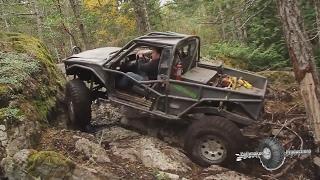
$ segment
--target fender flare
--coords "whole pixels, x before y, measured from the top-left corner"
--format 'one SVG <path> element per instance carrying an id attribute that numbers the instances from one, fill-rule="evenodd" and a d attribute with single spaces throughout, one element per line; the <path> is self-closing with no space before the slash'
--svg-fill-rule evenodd
<path id="1" fill-rule="evenodd" d="M 73 73 L 68 73 L 71 71 L 78 68 L 80 69 L 84 69 L 91 72 L 93 74 L 99 79 L 99 81 L 105 85 L 106 83 L 106 82 L 103 77 L 96 72 L 93 68 L 81 65 L 72 65 L 66 68 L 66 74 L 68 75 L 75 74 Z"/>
<path id="2" fill-rule="evenodd" d="M 235 123 L 247 126 L 252 124 L 256 122 L 252 119 L 235 114 L 224 110 L 219 110 L 218 108 L 214 107 L 193 107 L 188 113 L 192 114 L 195 113 L 206 113 L 211 114 L 216 116 L 220 116 L 230 120 L 231 121 Z"/>

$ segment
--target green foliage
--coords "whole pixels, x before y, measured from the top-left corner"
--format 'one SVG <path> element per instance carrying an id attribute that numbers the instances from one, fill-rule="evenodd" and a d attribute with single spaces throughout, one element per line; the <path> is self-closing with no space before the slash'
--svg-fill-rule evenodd
<path id="1" fill-rule="evenodd" d="M 12 86 L 12 87 L 21 88 L 24 82 L 32 75 L 40 71 L 39 62 L 32 60 L 28 55 L 15 53 L 14 52 L 6 53 L 0 52 L 0 84 L 6 84 Z"/>
<path id="2" fill-rule="evenodd" d="M 245 64 L 246 68 L 253 71 L 259 71 L 269 69 L 274 69 L 286 66 L 288 64 L 288 60 L 284 59 L 277 51 L 274 46 L 270 46 L 267 50 L 261 47 L 256 48 L 247 46 L 239 43 L 216 43 L 211 46 L 207 49 L 209 57 L 225 57 L 229 58 L 234 59 L 233 62 L 230 62 L 231 64 L 236 66 L 240 64 Z"/>
<path id="3" fill-rule="evenodd" d="M 126 1 L 110 0 L 89 0 L 77 1 L 77 9 L 80 13 L 80 17 L 76 18 L 68 0 L 53 1 L 49 0 L 36 0 L 41 17 L 42 36 L 38 33 L 39 25 L 36 17 L 33 1 L 25 0 L 24 3 L 11 3 L 5 0 L 0 9 L 6 15 L 0 23 L 1 28 L 11 32 L 22 32 L 39 37 L 49 46 L 50 52 L 54 53 L 56 58 L 60 59 L 70 55 L 70 48 L 75 45 L 83 45 L 78 22 L 82 22 L 91 48 L 105 46 L 121 46 L 133 38 L 139 35 L 138 28 L 139 16 L 135 13 L 138 7 L 140 11 L 145 2 L 149 22 L 151 26 L 151 31 L 172 31 L 200 36 L 202 45 L 207 48 L 202 48 L 202 56 L 217 56 L 208 49 L 224 57 L 241 58 L 237 60 L 248 64 L 248 68 L 253 70 L 282 67 L 291 65 L 287 62 L 289 58 L 282 31 L 282 26 L 278 14 L 276 1 L 272 0 L 174 0 L 167 1 L 153 0 Z M 320 45 L 318 40 L 315 36 L 317 32 L 316 16 L 313 1 L 298 0 L 300 9 L 304 19 L 305 28 L 314 48 L 318 65 L 320 65 Z M 33 46 L 21 48 L 30 50 L 38 48 Z M 49 60 L 54 63 L 53 58 L 44 57 Z M 2 46 L 0 41 L 0 48 L 5 49 L 6 45 Z M 31 13 L 27 16 L 17 14 Z M 76 39 L 73 43 L 71 35 Z M 17 45 L 23 47 L 23 42 Z M 223 45 L 216 47 L 215 43 Z M 222 51 L 229 54 L 222 55 Z M 243 57 L 243 53 L 250 53 Z M 233 42 L 241 42 L 234 45 Z M 53 69 L 51 64 L 49 69 Z M 223 48 L 219 50 L 215 48 Z"/>
<path id="4" fill-rule="evenodd" d="M 18 108 L 7 107 L 5 108 L 1 108 L 0 111 L 0 124 L 4 124 L 11 125 L 15 124 L 21 121 L 24 117 L 22 113 Z"/>
<path id="5" fill-rule="evenodd" d="M 267 48 L 271 46 L 277 46 L 279 52 L 284 54 L 285 48 L 284 50 L 285 44 L 283 38 L 281 22 L 277 16 L 278 12 L 277 11 L 276 2 L 271 0 L 258 0 L 248 11 L 252 14 L 259 12 L 256 16 L 252 17 L 247 25 L 248 33 L 248 37 L 247 42 L 252 45 L 258 47 L 263 46 L 261 47 Z"/>

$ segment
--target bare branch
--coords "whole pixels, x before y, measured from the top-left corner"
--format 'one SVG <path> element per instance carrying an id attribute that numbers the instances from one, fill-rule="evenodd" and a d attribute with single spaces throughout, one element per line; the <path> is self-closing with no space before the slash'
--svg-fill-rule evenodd
<path id="1" fill-rule="evenodd" d="M 256 16 L 263 11 L 270 5 L 272 1 L 270 1 L 264 5 L 264 7 L 252 15 L 248 18 L 247 19 L 240 27 L 240 29 L 242 29 L 250 19 Z"/>
<path id="2" fill-rule="evenodd" d="M 2 16 L 30 16 L 37 15 L 37 13 L 11 13 L 7 14 L 3 14 Z"/>

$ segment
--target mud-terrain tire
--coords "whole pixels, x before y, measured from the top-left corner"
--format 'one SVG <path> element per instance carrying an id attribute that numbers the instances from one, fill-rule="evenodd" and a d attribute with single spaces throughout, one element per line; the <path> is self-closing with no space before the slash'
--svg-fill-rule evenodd
<path id="1" fill-rule="evenodd" d="M 91 120 L 91 101 L 90 92 L 83 81 L 77 79 L 69 81 L 66 85 L 66 91 L 65 93 L 66 97 L 66 101 L 68 112 L 68 116 L 66 124 L 68 128 L 74 129 L 78 129 L 82 131 L 85 131 L 87 125 L 89 125 Z"/>
<path id="2" fill-rule="evenodd" d="M 275 170 L 281 167 L 284 162 L 285 158 L 285 151 L 283 147 L 279 141 L 277 139 L 273 138 L 266 138 L 261 141 L 258 148 L 258 151 L 263 153 L 264 154 L 260 155 L 260 161 L 264 168 L 268 170 Z"/>
<path id="3" fill-rule="evenodd" d="M 236 158 L 234 154 L 239 153 L 240 145 L 243 145 L 244 138 L 239 128 L 235 124 L 228 120 L 224 118 L 216 116 L 205 116 L 204 119 L 196 120 L 189 126 L 185 136 L 184 147 L 190 158 L 196 163 L 202 166 L 207 167 L 211 165 L 227 165 L 231 162 L 235 162 Z"/>

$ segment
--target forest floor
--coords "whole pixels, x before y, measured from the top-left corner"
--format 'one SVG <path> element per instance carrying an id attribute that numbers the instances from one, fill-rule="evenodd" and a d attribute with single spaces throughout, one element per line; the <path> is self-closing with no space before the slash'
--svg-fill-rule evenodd
<path id="1" fill-rule="evenodd" d="M 122 115 L 120 111 L 121 107 L 102 101 L 96 102 L 92 104 L 93 114 L 93 123 L 97 128 L 95 132 L 91 133 L 86 133 L 65 129 L 64 120 L 66 116 L 63 109 L 52 123 L 53 125 L 43 130 L 38 149 L 41 150 L 53 150 L 61 153 L 78 164 L 91 168 L 95 171 L 109 173 L 121 179 L 168 179 L 169 176 L 172 179 L 210 179 L 210 175 L 218 174 L 219 176 L 211 177 L 212 180 L 217 178 L 226 179 L 232 178 L 237 179 L 245 178 L 278 179 L 316 179 L 315 168 L 312 162 L 312 157 L 315 155 L 313 141 L 307 121 L 302 101 L 296 84 L 292 84 L 288 85 L 281 82 L 274 82 L 269 85 L 266 97 L 265 110 L 262 120 L 258 123 L 242 130 L 250 139 L 247 151 L 254 151 L 261 139 L 276 135 L 278 139 L 286 149 L 301 149 L 301 144 L 300 137 L 303 141 L 303 149 L 312 149 L 312 156 L 303 156 L 290 158 L 286 158 L 285 162 L 280 169 L 273 171 L 267 171 L 261 165 L 258 159 L 248 159 L 232 164 L 225 169 L 213 168 L 214 170 L 203 168 L 189 161 L 185 163 L 188 166 L 186 171 L 182 170 L 185 166 L 165 170 L 165 172 L 172 174 L 161 175 L 162 169 L 146 165 L 146 161 L 142 158 L 132 157 L 133 156 L 140 156 L 127 151 L 142 151 L 138 153 L 147 153 L 133 143 L 139 141 L 143 138 L 147 139 L 151 137 L 155 147 L 163 151 L 174 152 L 167 150 L 169 146 L 180 153 L 184 154 L 181 144 L 181 140 L 185 127 L 174 124 L 167 124 L 162 126 L 156 125 L 145 125 L 138 127 L 132 127 L 124 125 L 120 122 Z M 102 146 L 106 151 L 110 161 L 106 163 L 99 163 L 83 154 L 77 150 L 75 142 L 81 138 L 85 138 Z M 279 134 L 279 130 L 284 126 L 283 130 Z"/>

